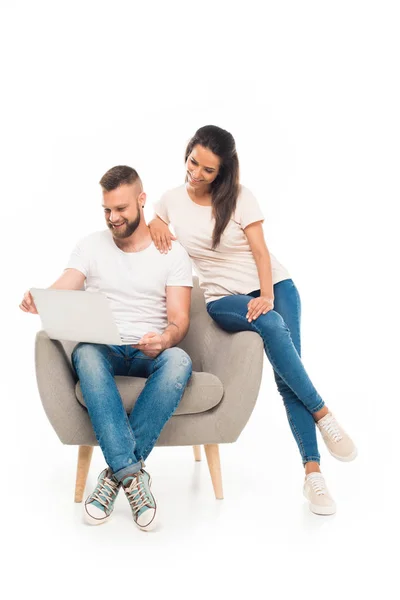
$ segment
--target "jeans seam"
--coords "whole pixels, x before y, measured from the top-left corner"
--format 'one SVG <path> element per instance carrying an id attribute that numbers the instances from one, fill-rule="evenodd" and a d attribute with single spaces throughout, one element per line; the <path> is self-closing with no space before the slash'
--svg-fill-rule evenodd
<path id="1" fill-rule="evenodd" d="M 320 410 L 325 406 L 325 403 L 322 399 L 321 401 L 317 406 L 313 412 L 310 414 L 312 414 L 319 411 Z"/>
<path id="2" fill-rule="evenodd" d="M 300 322 L 300 318 L 299 318 L 301 310 L 301 306 L 300 297 L 296 287 L 293 282 L 293 287 L 295 288 L 296 292 L 295 297 L 296 295 L 296 305 L 297 309 L 296 313 L 297 321 L 297 326 L 299 333 L 299 351 L 298 353 L 301 358 L 301 332 L 300 330 L 301 326 Z"/>
<path id="3" fill-rule="evenodd" d="M 303 460 L 303 462 L 306 455 L 306 454 L 302 438 L 301 437 L 295 424 L 294 423 L 289 411 L 288 410 L 284 404 L 288 419 L 290 424 L 298 445 Z"/>
<path id="4" fill-rule="evenodd" d="M 147 455 L 148 448 L 150 448 L 149 452 L 153 449 L 156 442 L 160 436 L 162 430 L 161 430 L 158 436 L 155 437 L 148 445 L 142 453 L 141 457 L 140 458 L 144 461 L 143 456 Z M 184 388 L 182 393 L 178 401 L 171 412 L 170 413 L 167 420 L 165 421 L 163 429 L 170 419 L 176 410 L 182 398 L 185 388 Z"/>
<path id="5" fill-rule="evenodd" d="M 108 357 L 112 356 L 117 358 L 119 359 L 123 359 L 124 357 L 123 355 L 112 352 L 114 351 L 108 350 Z"/>
<path id="6" fill-rule="evenodd" d="M 311 455 L 312 456 L 305 456 L 303 459 L 303 465 L 307 463 L 308 462 L 318 462 L 316 463 L 320 464 L 320 458 L 319 456 L 315 456 Z"/>

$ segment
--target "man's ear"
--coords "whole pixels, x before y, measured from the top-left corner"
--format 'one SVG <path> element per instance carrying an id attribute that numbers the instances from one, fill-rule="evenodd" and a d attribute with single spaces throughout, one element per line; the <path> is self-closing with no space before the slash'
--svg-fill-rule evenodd
<path id="1" fill-rule="evenodd" d="M 143 192 L 139 195 L 138 199 L 139 205 L 143 208 L 144 208 L 146 201 L 147 197 L 145 192 Z"/>

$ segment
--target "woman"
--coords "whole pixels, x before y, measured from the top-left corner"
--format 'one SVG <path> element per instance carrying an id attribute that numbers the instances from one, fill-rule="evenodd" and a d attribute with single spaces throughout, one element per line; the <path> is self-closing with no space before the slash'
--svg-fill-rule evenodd
<path id="1" fill-rule="evenodd" d="M 264 238 L 262 224 L 264 218 L 256 200 L 250 191 L 239 183 L 239 164 L 234 139 L 230 133 L 216 126 L 206 126 L 199 129 L 188 144 L 185 155 L 186 169 L 186 184 L 165 193 L 155 207 L 156 216 L 149 225 L 154 244 L 162 253 L 171 248 L 171 240 L 178 239 L 192 259 L 205 295 L 207 311 L 219 326 L 230 332 L 248 330 L 256 332 L 262 337 L 266 354 L 273 367 L 278 389 L 283 399 L 291 429 L 299 448 L 305 470 L 304 494 L 309 501 L 310 509 L 317 514 L 332 514 L 337 510 L 321 473 L 315 423 L 319 428 L 330 453 L 339 460 L 350 461 L 356 457 L 357 451 L 352 441 L 330 412 L 308 377 L 300 357 L 300 300 L 298 292 L 286 269 L 269 253 Z M 173 226 L 177 237 L 172 236 L 168 224 Z"/>

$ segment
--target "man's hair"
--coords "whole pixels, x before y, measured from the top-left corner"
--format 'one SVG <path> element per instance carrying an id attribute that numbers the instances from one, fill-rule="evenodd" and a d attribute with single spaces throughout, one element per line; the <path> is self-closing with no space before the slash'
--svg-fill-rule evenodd
<path id="1" fill-rule="evenodd" d="M 111 191 L 116 189 L 120 186 L 125 184 L 126 185 L 132 184 L 140 180 L 138 173 L 132 168 L 128 166 L 115 166 L 106 172 L 103 176 L 99 182 L 103 189 L 107 191 Z"/>

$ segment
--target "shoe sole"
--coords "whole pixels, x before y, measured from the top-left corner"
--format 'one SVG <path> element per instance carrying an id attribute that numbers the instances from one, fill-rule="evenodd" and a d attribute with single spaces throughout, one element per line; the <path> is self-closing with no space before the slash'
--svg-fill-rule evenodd
<path id="1" fill-rule="evenodd" d="M 311 502 L 309 505 L 311 511 L 314 514 L 325 516 L 330 516 L 336 513 L 336 507 L 332 508 L 328 507 L 321 507 L 314 505 Z"/>
<path id="2" fill-rule="evenodd" d="M 147 526 L 141 526 L 135 521 L 136 526 L 142 531 L 146 532 L 153 531 L 156 527 L 157 523 L 156 522 L 156 514 L 155 514 L 153 519 L 149 525 Z"/>
<path id="3" fill-rule="evenodd" d="M 112 515 L 110 515 L 102 519 L 97 519 L 93 517 L 86 512 L 86 510 L 84 510 L 84 518 L 86 522 L 88 524 L 96 526 L 101 525 L 109 521 Z"/>
<path id="4" fill-rule="evenodd" d="M 317 515 L 328 516 L 332 515 L 336 513 L 336 505 L 329 507 L 322 507 L 312 504 L 305 493 L 303 491 L 303 495 L 309 503 L 309 505 L 310 511 Z"/>
<path id="5" fill-rule="evenodd" d="M 330 450 L 328 446 L 328 450 L 333 457 L 338 460 L 342 462 L 350 462 L 354 460 L 357 457 L 358 453 L 357 449 L 354 450 L 350 455 L 345 457 L 337 455 Z"/>

